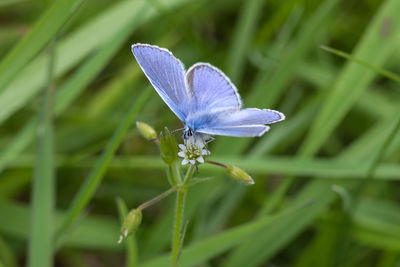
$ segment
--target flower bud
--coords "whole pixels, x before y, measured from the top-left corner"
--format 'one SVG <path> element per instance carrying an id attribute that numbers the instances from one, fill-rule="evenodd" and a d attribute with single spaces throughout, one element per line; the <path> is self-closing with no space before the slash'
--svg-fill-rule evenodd
<path id="1" fill-rule="evenodd" d="M 136 121 L 136 125 L 140 132 L 142 136 L 148 140 L 151 140 L 157 138 L 157 135 L 155 130 L 149 125 L 143 122 Z"/>
<path id="2" fill-rule="evenodd" d="M 118 242 L 119 243 L 121 243 L 123 239 L 127 238 L 130 234 L 134 233 L 140 224 L 142 219 L 142 214 L 141 210 L 135 209 L 134 209 L 130 211 L 126 217 L 124 222 L 121 228 L 120 234 L 120 238 Z"/>
<path id="3" fill-rule="evenodd" d="M 246 172 L 239 168 L 235 166 L 227 166 L 226 169 L 229 176 L 234 179 L 240 182 L 248 184 L 254 184 L 254 182 L 250 175 L 249 176 Z"/>
<path id="4" fill-rule="evenodd" d="M 178 151 L 178 147 L 176 141 L 174 137 L 170 132 L 167 127 L 165 127 L 164 134 L 165 135 L 160 138 L 160 144 L 161 156 L 164 161 L 165 162 L 170 165 L 174 163 L 177 158 Z"/>

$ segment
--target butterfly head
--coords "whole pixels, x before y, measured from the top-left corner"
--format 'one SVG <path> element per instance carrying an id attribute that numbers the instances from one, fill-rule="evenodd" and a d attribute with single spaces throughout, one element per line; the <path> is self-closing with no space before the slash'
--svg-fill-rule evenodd
<path id="1" fill-rule="evenodd" d="M 183 133 L 184 134 L 182 136 L 184 140 L 188 140 L 188 139 L 193 137 L 195 135 L 195 131 L 188 127 L 185 127 Z"/>

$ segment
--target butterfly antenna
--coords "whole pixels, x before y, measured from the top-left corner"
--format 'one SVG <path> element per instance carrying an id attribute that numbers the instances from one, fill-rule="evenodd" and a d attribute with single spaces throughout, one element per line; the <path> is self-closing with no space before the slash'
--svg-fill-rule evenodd
<path id="1" fill-rule="evenodd" d="M 176 129 L 169 133 L 172 134 L 185 129 L 186 128 L 180 128 Z"/>
<path id="2" fill-rule="evenodd" d="M 175 133 L 179 131 L 184 130 L 184 128 L 179 128 L 174 130 L 170 132 L 168 132 L 170 133 L 166 135 L 161 132 L 159 137 L 154 138 L 149 140 L 150 142 L 154 142 L 159 143 L 161 138 L 162 138 L 171 134 Z"/>

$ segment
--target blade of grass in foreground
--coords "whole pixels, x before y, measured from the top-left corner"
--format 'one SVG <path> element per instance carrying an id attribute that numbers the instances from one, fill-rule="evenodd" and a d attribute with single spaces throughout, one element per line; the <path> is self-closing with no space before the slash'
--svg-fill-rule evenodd
<path id="1" fill-rule="evenodd" d="M 103 153 L 96 163 L 89 175 L 75 196 L 69 208 L 64 222 L 57 232 L 56 239 L 57 247 L 61 243 L 64 235 L 86 207 L 93 196 L 103 177 L 105 172 L 113 157 L 116 150 L 123 139 L 133 119 L 148 97 L 151 90 L 147 88 L 132 107 L 120 124 L 109 141 Z"/>
<path id="2" fill-rule="evenodd" d="M 8 54 L 0 64 L 0 92 L 2 92 L 10 82 L 14 78 L 18 71 L 28 63 L 46 44 L 58 31 L 76 10 L 79 5 L 84 0 L 60 0 L 55 2 L 42 16 L 35 25 L 29 34 L 16 45 Z"/>
<path id="3" fill-rule="evenodd" d="M 33 180 L 32 187 L 32 207 L 29 245 L 28 266 L 35 267 L 49 267 L 53 265 L 53 232 L 54 228 L 53 221 L 53 211 L 55 204 L 55 183 L 54 154 L 53 109 L 53 75 L 55 55 L 54 53 L 56 41 L 54 39 L 49 47 L 50 60 L 48 70 L 48 84 L 43 96 L 43 104 L 40 113 L 40 119 L 37 131 L 37 154 Z"/>
<path id="4" fill-rule="evenodd" d="M 363 60 L 357 58 L 343 51 L 338 50 L 327 46 L 320 46 L 320 48 L 343 58 L 348 59 L 366 67 L 381 75 L 390 79 L 398 83 L 400 83 L 400 76 L 394 73 L 379 67 L 374 66 Z"/>
<path id="5" fill-rule="evenodd" d="M 260 16 L 264 2 L 259 0 L 251 0 L 243 2 L 244 6 L 241 12 L 238 22 L 236 26 L 235 32 L 231 45 L 228 62 L 228 75 L 234 83 L 240 82 L 245 65 L 246 53 L 247 52 L 255 31 L 256 25 Z"/>

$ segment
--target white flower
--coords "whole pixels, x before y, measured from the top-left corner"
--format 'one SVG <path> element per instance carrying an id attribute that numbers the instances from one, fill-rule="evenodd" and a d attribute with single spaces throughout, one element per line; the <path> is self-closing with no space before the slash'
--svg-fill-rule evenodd
<path id="1" fill-rule="evenodd" d="M 185 164 L 189 163 L 193 165 L 196 164 L 196 161 L 200 163 L 204 163 L 204 158 L 202 157 L 208 155 L 211 153 L 207 149 L 204 142 L 203 138 L 196 137 L 191 137 L 184 140 L 184 144 L 179 144 L 179 148 L 182 150 L 178 153 L 178 156 L 183 158 L 182 163 L 182 165 L 187 165 Z"/>

